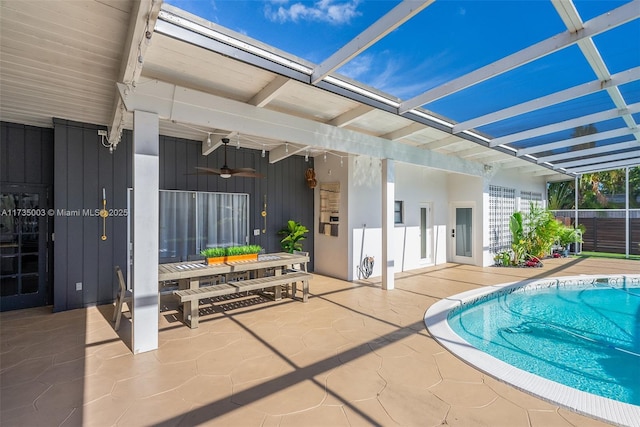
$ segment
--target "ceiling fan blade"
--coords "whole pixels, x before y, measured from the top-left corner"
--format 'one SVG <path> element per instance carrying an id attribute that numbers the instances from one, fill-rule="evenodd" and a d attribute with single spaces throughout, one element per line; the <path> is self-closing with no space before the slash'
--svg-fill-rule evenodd
<path id="1" fill-rule="evenodd" d="M 265 177 L 264 175 L 256 172 L 255 169 L 249 168 L 238 168 L 234 169 L 230 170 L 231 175 L 235 176 L 248 177 L 262 178 Z"/>
<path id="2" fill-rule="evenodd" d="M 251 168 L 232 168 L 234 169 L 230 169 L 230 173 L 233 174 L 235 174 L 245 172 L 255 172 L 255 169 Z"/>
<path id="3" fill-rule="evenodd" d="M 205 174 L 215 175 L 219 175 L 222 173 L 221 170 L 217 169 L 201 167 L 196 167 L 194 168 Z"/>

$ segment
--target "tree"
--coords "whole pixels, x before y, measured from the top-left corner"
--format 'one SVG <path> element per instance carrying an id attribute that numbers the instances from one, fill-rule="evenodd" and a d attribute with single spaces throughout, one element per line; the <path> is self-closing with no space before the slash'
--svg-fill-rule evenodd
<path id="1" fill-rule="evenodd" d="M 573 209 L 575 206 L 575 185 L 573 181 L 562 181 L 558 182 L 549 183 L 547 187 L 548 201 L 548 208 L 551 210 L 560 210 Z"/>
<path id="2" fill-rule="evenodd" d="M 576 138 L 597 133 L 598 131 L 594 124 L 588 124 L 590 125 L 576 127 L 571 135 L 571 138 Z M 571 151 L 578 151 L 594 147 L 596 142 L 590 142 L 575 145 L 571 147 Z"/>

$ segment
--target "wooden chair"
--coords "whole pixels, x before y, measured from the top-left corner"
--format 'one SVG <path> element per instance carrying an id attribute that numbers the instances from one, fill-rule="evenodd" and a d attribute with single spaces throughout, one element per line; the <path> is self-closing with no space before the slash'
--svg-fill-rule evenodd
<path id="1" fill-rule="evenodd" d="M 126 289 L 126 284 L 124 279 L 123 274 L 119 266 L 114 267 L 115 272 L 115 276 L 117 280 L 119 285 L 118 290 L 115 301 L 115 306 L 114 313 L 112 321 L 116 322 L 114 326 L 115 331 L 118 331 L 120 324 L 122 314 L 123 304 L 127 303 L 129 311 L 131 311 L 132 293 Z"/>

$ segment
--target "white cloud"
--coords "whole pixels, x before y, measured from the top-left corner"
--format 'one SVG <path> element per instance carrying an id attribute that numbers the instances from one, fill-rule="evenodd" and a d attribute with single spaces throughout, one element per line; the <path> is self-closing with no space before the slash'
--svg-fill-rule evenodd
<path id="1" fill-rule="evenodd" d="M 336 25 L 345 24 L 349 23 L 353 18 L 361 14 L 356 10 L 360 0 L 351 0 L 340 2 L 333 0 L 319 0 L 312 3 L 307 3 L 297 2 L 291 5 L 281 0 L 276 0 L 265 6 L 265 15 L 269 20 L 282 23 L 290 21 L 294 22 L 305 21 L 309 21 L 324 22 Z"/>
<path id="2" fill-rule="evenodd" d="M 340 73 L 350 78 L 357 80 L 362 78 L 362 76 L 365 76 L 370 72 L 374 58 L 373 55 L 365 54 L 361 54 L 346 64 L 340 69 Z"/>

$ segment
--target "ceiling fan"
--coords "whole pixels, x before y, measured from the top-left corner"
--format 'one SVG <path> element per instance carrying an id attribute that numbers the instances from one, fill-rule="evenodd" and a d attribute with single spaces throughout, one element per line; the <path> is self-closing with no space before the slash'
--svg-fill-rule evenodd
<path id="1" fill-rule="evenodd" d="M 200 171 L 206 174 L 213 175 L 217 175 L 224 179 L 229 178 L 232 176 L 237 176 L 258 178 L 262 178 L 265 176 L 256 172 L 255 169 L 249 168 L 237 168 L 233 169 L 228 167 L 227 162 L 227 146 L 229 143 L 229 138 L 222 138 L 221 140 L 224 145 L 224 163 L 221 169 L 217 169 L 201 167 L 195 167 Z"/>

